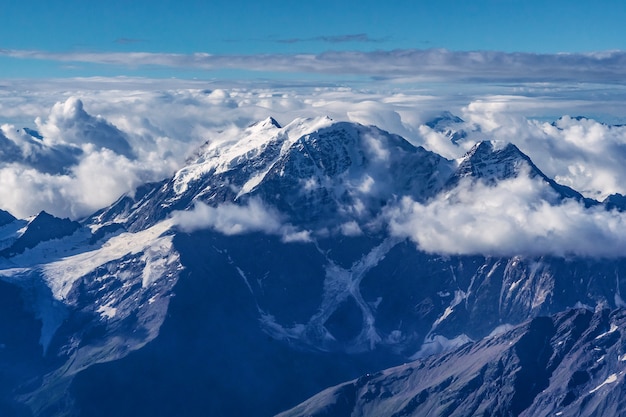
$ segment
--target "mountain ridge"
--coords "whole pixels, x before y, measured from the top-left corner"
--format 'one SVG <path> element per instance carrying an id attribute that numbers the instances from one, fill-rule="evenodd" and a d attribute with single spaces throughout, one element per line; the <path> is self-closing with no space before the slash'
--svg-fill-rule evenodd
<path id="1" fill-rule="evenodd" d="M 240 136 L 206 142 L 186 165 L 168 179 L 143 186 L 83 220 L 73 233 L 58 235 L 56 240 L 40 241 L 25 254 L 7 256 L 0 268 L 0 279 L 26 300 L 21 311 L 40 340 L 30 340 L 29 351 L 38 348 L 43 352 L 34 374 L 42 384 L 18 377 L 23 362 L 17 362 L 13 379 L 0 389 L 0 398 L 12 407 L 27 403 L 33 415 L 97 415 L 132 415 L 132 406 L 111 402 L 105 393 L 149 398 L 145 377 L 159 381 L 159 399 L 150 410 L 152 415 L 171 415 L 179 399 L 167 395 L 168 379 L 188 388 L 195 383 L 176 371 L 179 358 L 205 389 L 217 383 L 216 395 L 190 388 L 185 413 L 200 415 L 208 409 L 217 415 L 274 414 L 296 405 L 327 386 L 419 357 L 424 358 L 483 338 L 497 330 L 583 305 L 601 308 L 626 307 L 621 295 L 622 278 L 626 273 L 624 258 L 598 259 L 585 257 L 428 253 L 406 237 L 389 233 L 385 211 L 407 199 L 425 206 L 461 187 L 494 190 L 501 184 L 521 179 L 550 189 L 551 197 L 536 204 L 587 204 L 578 193 L 549 179 L 515 145 L 478 144 L 462 161 L 451 161 L 377 128 L 327 119 L 298 119 L 282 127 L 271 117 L 244 130 Z M 7 245 L 24 235 L 27 222 L 15 219 L 7 225 Z M 0 334 L 9 344 L 23 343 L 9 333 Z M 234 386 L 238 373 L 246 374 L 246 386 Z M 247 404 L 232 401 L 254 390 Z M 211 344 L 215 358 L 202 355 L 207 344 Z M 11 394 L 14 386 L 20 387 L 20 397 Z M 125 369 L 137 369 L 137 375 L 123 373 Z M 605 207 L 591 203 L 598 214 Z M 149 368 L 158 359 L 162 367 Z M 120 383 L 125 392 L 111 388 Z M 201 295 L 212 302 L 204 306 Z"/>
<path id="2" fill-rule="evenodd" d="M 594 313 L 585 309 L 564 311 L 551 317 L 537 317 L 502 334 L 464 345 L 448 353 L 437 355 L 372 374 L 366 374 L 357 379 L 326 390 L 296 407 L 277 416 L 345 416 L 358 415 L 421 416 L 438 415 L 457 416 L 480 415 L 519 416 L 566 416 L 621 415 L 624 411 L 623 403 L 614 401 L 614 395 L 623 396 L 620 381 L 623 374 L 623 346 L 624 311 L 601 310 Z"/>

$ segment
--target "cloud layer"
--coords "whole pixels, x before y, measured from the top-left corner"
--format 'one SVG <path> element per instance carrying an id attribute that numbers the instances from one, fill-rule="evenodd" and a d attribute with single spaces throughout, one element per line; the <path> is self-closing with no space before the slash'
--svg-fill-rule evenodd
<path id="1" fill-rule="evenodd" d="M 0 83 L 0 116 L 2 152 L 0 160 L 0 207 L 22 218 L 44 210 L 63 217 L 81 218 L 110 203 L 143 182 L 159 180 L 171 176 L 204 141 L 233 141 L 247 125 L 272 115 L 283 125 L 299 117 L 329 116 L 334 119 L 373 124 L 450 158 L 459 158 L 479 140 L 493 139 L 516 143 L 549 176 L 592 197 L 601 199 L 614 192 L 626 193 L 626 184 L 621 179 L 626 177 L 626 127 L 606 125 L 593 120 L 564 117 L 552 124 L 562 114 L 587 114 L 602 110 L 613 111 L 626 103 L 618 88 L 608 101 L 597 101 L 584 88 L 568 93 L 564 88 L 527 85 L 515 94 L 475 94 L 418 89 L 401 91 L 298 85 L 255 87 L 245 84 L 227 85 L 195 81 L 96 78 L 29 83 L 29 87 L 18 81 Z M 446 108 L 466 120 L 458 127 L 467 130 L 468 136 L 454 144 L 444 135 L 423 124 Z M 24 127 L 37 131 L 41 139 L 31 135 Z"/>
<path id="2" fill-rule="evenodd" d="M 384 42 L 386 39 L 378 38 L 373 38 L 365 33 L 360 33 L 356 34 L 336 35 L 319 36 L 310 38 L 295 38 L 279 39 L 275 42 L 282 43 L 289 43 L 287 44 L 306 42 L 323 42 L 333 44 L 354 42 L 373 43 Z"/>
<path id="3" fill-rule="evenodd" d="M 247 55 L 216 55 L 205 53 L 182 54 L 141 52 L 51 52 L 45 51 L 0 49 L 0 56 L 21 59 L 73 62 L 121 66 L 127 68 L 150 66 L 204 70 L 216 70 L 233 69 L 268 72 L 355 75 L 363 75 L 380 79 L 414 79 L 434 81 L 508 82 L 591 82 L 623 84 L 626 80 L 626 51 L 612 51 L 581 54 L 572 53 L 548 54 L 522 53 L 511 53 L 492 51 L 453 51 L 442 49 L 416 49 L 366 52 L 332 51 L 319 54 L 269 54 Z M 360 41 L 370 40 L 365 34 L 321 38 L 327 42 Z M 295 38 L 292 42 L 303 41 Z"/>

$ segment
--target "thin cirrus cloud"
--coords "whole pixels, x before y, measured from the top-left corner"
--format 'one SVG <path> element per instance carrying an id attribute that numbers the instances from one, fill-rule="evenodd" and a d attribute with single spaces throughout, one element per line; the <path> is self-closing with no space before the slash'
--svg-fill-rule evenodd
<path id="1" fill-rule="evenodd" d="M 365 33 L 360 33 L 356 34 L 332 35 L 319 36 L 307 38 L 294 38 L 278 39 L 273 42 L 291 44 L 306 42 L 321 42 L 333 44 L 348 43 L 379 43 L 387 41 L 389 38 L 373 38 Z"/>
<path id="2" fill-rule="evenodd" d="M 114 40 L 114 43 L 116 43 L 121 45 L 125 45 L 134 44 L 146 42 L 147 41 L 143 39 L 131 38 L 121 37 Z"/>
<path id="3" fill-rule="evenodd" d="M 156 66 L 178 69 L 214 70 L 235 69 L 266 72 L 359 75 L 381 80 L 403 80 L 477 82 L 569 82 L 624 83 L 626 79 L 626 51 L 617 51 L 586 53 L 538 54 L 534 53 L 512 53 L 489 51 L 450 51 L 445 49 L 374 51 L 370 52 L 348 51 L 333 51 L 316 54 L 213 55 L 206 53 L 179 54 L 173 53 L 129 52 L 53 52 L 33 50 L 20 50 L 0 49 L 0 56 L 24 59 L 33 59 L 64 62 L 79 62 L 137 68 L 144 66 Z M 339 36 L 334 41 L 344 41 Z"/>

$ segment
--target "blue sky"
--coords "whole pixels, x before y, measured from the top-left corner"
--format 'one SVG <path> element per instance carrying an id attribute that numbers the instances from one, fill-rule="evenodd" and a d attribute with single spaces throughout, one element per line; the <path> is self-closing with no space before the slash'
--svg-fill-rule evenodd
<path id="1" fill-rule="evenodd" d="M 3 5 L 4 23 L 0 27 L 0 78 L 102 76 L 129 75 L 184 78 L 232 76 L 233 64 L 205 66 L 164 64 L 162 60 L 136 61 L 133 55 L 123 55 L 133 52 L 187 55 L 201 53 L 222 56 L 262 57 L 266 55 L 319 54 L 331 51 L 357 51 L 364 52 L 444 48 L 451 51 L 489 51 L 552 54 L 561 52 L 578 53 L 626 49 L 626 2 L 609 0 L 594 3 L 569 1 L 499 0 L 454 1 L 450 0 L 328 1 L 308 1 L 279 0 L 254 2 L 237 0 L 200 1 L 144 0 L 129 1 L 113 0 L 105 2 L 68 0 L 63 2 L 23 0 Z M 266 66 L 254 72 L 269 77 L 276 71 L 276 66 Z M 302 74 L 321 71 L 298 67 L 293 71 Z M 248 69 L 247 63 L 234 65 L 240 70 Z M 25 53 L 37 53 L 36 58 L 25 58 Z M 293 72 L 283 67 L 277 71 L 284 73 Z M 122 54 L 110 60 L 111 53 Z"/>
<path id="2" fill-rule="evenodd" d="M 611 129 L 594 121 L 571 119 L 559 130 L 550 123 L 565 115 L 583 115 L 608 124 L 626 124 L 626 2 L 610 0 L 593 2 L 518 0 L 498 0 L 276 1 L 92 0 L 5 1 L 0 29 L 0 133 L 30 153 L 30 138 L 21 136 L 20 126 L 38 130 L 50 146 L 80 146 L 84 153 L 77 165 L 55 176 L 27 164 L 0 162 L 0 199 L 4 208 L 23 217 L 44 209 L 57 215 L 78 218 L 104 206 L 144 181 L 157 181 L 170 175 L 200 143 L 273 115 L 282 125 L 301 117 L 323 117 L 372 124 L 455 159 L 468 150 L 424 129 L 423 122 L 447 109 L 476 127 L 481 140 L 514 141 L 557 180 L 593 196 L 625 191 L 626 129 Z M 107 151 L 97 132 L 84 133 L 99 126 L 115 126 L 133 148 L 136 161 Z M 104 190 L 100 178 L 110 179 Z"/>

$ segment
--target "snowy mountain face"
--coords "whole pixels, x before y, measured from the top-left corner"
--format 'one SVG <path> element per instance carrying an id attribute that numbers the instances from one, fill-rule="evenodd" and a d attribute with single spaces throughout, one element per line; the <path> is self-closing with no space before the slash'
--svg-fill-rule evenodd
<path id="1" fill-rule="evenodd" d="M 364 222 L 373 218 L 384 204 L 395 196 L 410 195 L 418 201 L 424 201 L 440 189 L 453 170 L 453 162 L 420 148 L 416 148 L 400 137 L 373 128 L 347 123 L 333 123 L 328 119 L 308 121 L 299 119 L 282 129 L 272 118 L 247 128 L 240 140 L 225 149 L 209 144 L 198 152 L 198 158 L 180 171 L 170 180 L 141 191 L 138 199 L 126 197 L 93 219 L 99 222 L 116 222 L 122 220 L 133 229 L 164 218 L 175 210 L 189 209 L 198 201 L 211 205 L 229 202 L 243 202 L 257 197 L 272 204 L 300 224 L 321 228 L 330 215 L 333 223 L 346 219 Z"/>
<path id="2" fill-rule="evenodd" d="M 157 335 L 166 313 L 171 292 L 182 267 L 171 244 L 172 236 L 160 236 L 168 229 L 162 225 L 131 235 L 127 233 L 112 237 L 100 244 L 90 245 L 92 235 L 88 228 L 66 219 L 58 219 L 43 212 L 30 221 L 17 220 L 2 227 L 8 233 L 4 236 L 0 277 L 9 288 L 8 293 L 18 297 L 2 308 L 11 323 L 7 331 L 2 333 L 2 363 L 8 367 L 9 380 L 2 387 L 3 402 L 0 407 L 6 415 L 56 415 L 50 409 L 65 401 L 69 385 L 76 374 L 96 364 L 118 359 L 143 346 Z M 17 332 L 10 326 L 21 326 Z"/>
<path id="3" fill-rule="evenodd" d="M 603 211 L 603 206 L 548 178 L 516 146 L 481 142 L 458 161 L 451 161 L 377 128 L 325 119 L 299 119 L 283 127 L 270 118 L 245 129 L 237 137 L 207 142 L 172 178 L 145 185 L 78 223 L 44 214 L 22 221 L 0 212 L 0 278 L 3 324 L 0 328 L 0 361 L 8 370 L 0 376 L 0 411 L 15 416 L 270 415 L 286 410 L 327 387 L 418 358 L 418 364 L 391 371 L 347 385 L 306 404 L 306 412 L 317 413 L 335 398 L 356 410 L 367 388 L 380 391 L 373 404 L 400 412 L 426 394 L 421 410 L 433 410 L 436 395 L 449 380 L 459 397 L 470 391 L 485 397 L 486 382 L 504 374 L 502 403 L 514 404 L 511 416 L 526 412 L 535 402 L 520 385 L 542 367 L 528 365 L 523 351 L 540 339 L 569 355 L 577 342 L 585 353 L 591 337 L 581 338 L 592 322 L 610 329 L 608 312 L 594 315 L 582 310 L 544 318 L 576 306 L 613 309 L 626 306 L 620 292 L 626 264 L 622 258 L 611 259 L 520 255 L 508 257 L 427 253 L 403 236 L 389 232 L 388 210 L 407 200 L 423 205 L 475 183 L 488 187 L 521 178 L 546 188 L 546 205 L 572 201 Z M 401 385 L 423 369 L 436 369 L 442 383 L 389 397 L 371 384 L 388 377 Z M 576 405 L 589 385 L 613 374 L 596 373 L 574 390 Z M 566 360 L 549 359 L 552 373 L 538 376 L 549 379 Z M 531 319 L 510 333 L 479 341 L 494 332 L 498 333 Z M 509 359 L 501 370 L 491 363 L 504 355 Z M 499 404 L 476 403 L 497 414 Z M 480 366 L 486 367 L 481 380 L 472 378 Z M 386 415 L 375 408 L 362 415 Z M 619 326 L 622 320 L 617 313 L 609 319 Z M 446 356 L 429 356 L 451 350 Z"/>
<path id="4" fill-rule="evenodd" d="M 448 181 L 448 187 L 455 187 L 462 178 L 479 179 L 487 184 L 495 185 L 500 181 L 522 175 L 532 179 L 538 179 L 550 187 L 562 199 L 573 199 L 583 202 L 588 206 L 598 204 L 598 202 L 590 199 L 584 198 L 581 194 L 570 188 L 557 183 L 542 173 L 535 165 L 528 156 L 524 154 L 512 143 L 504 144 L 496 144 L 486 141 L 477 144 L 462 158 L 456 171 Z"/>

